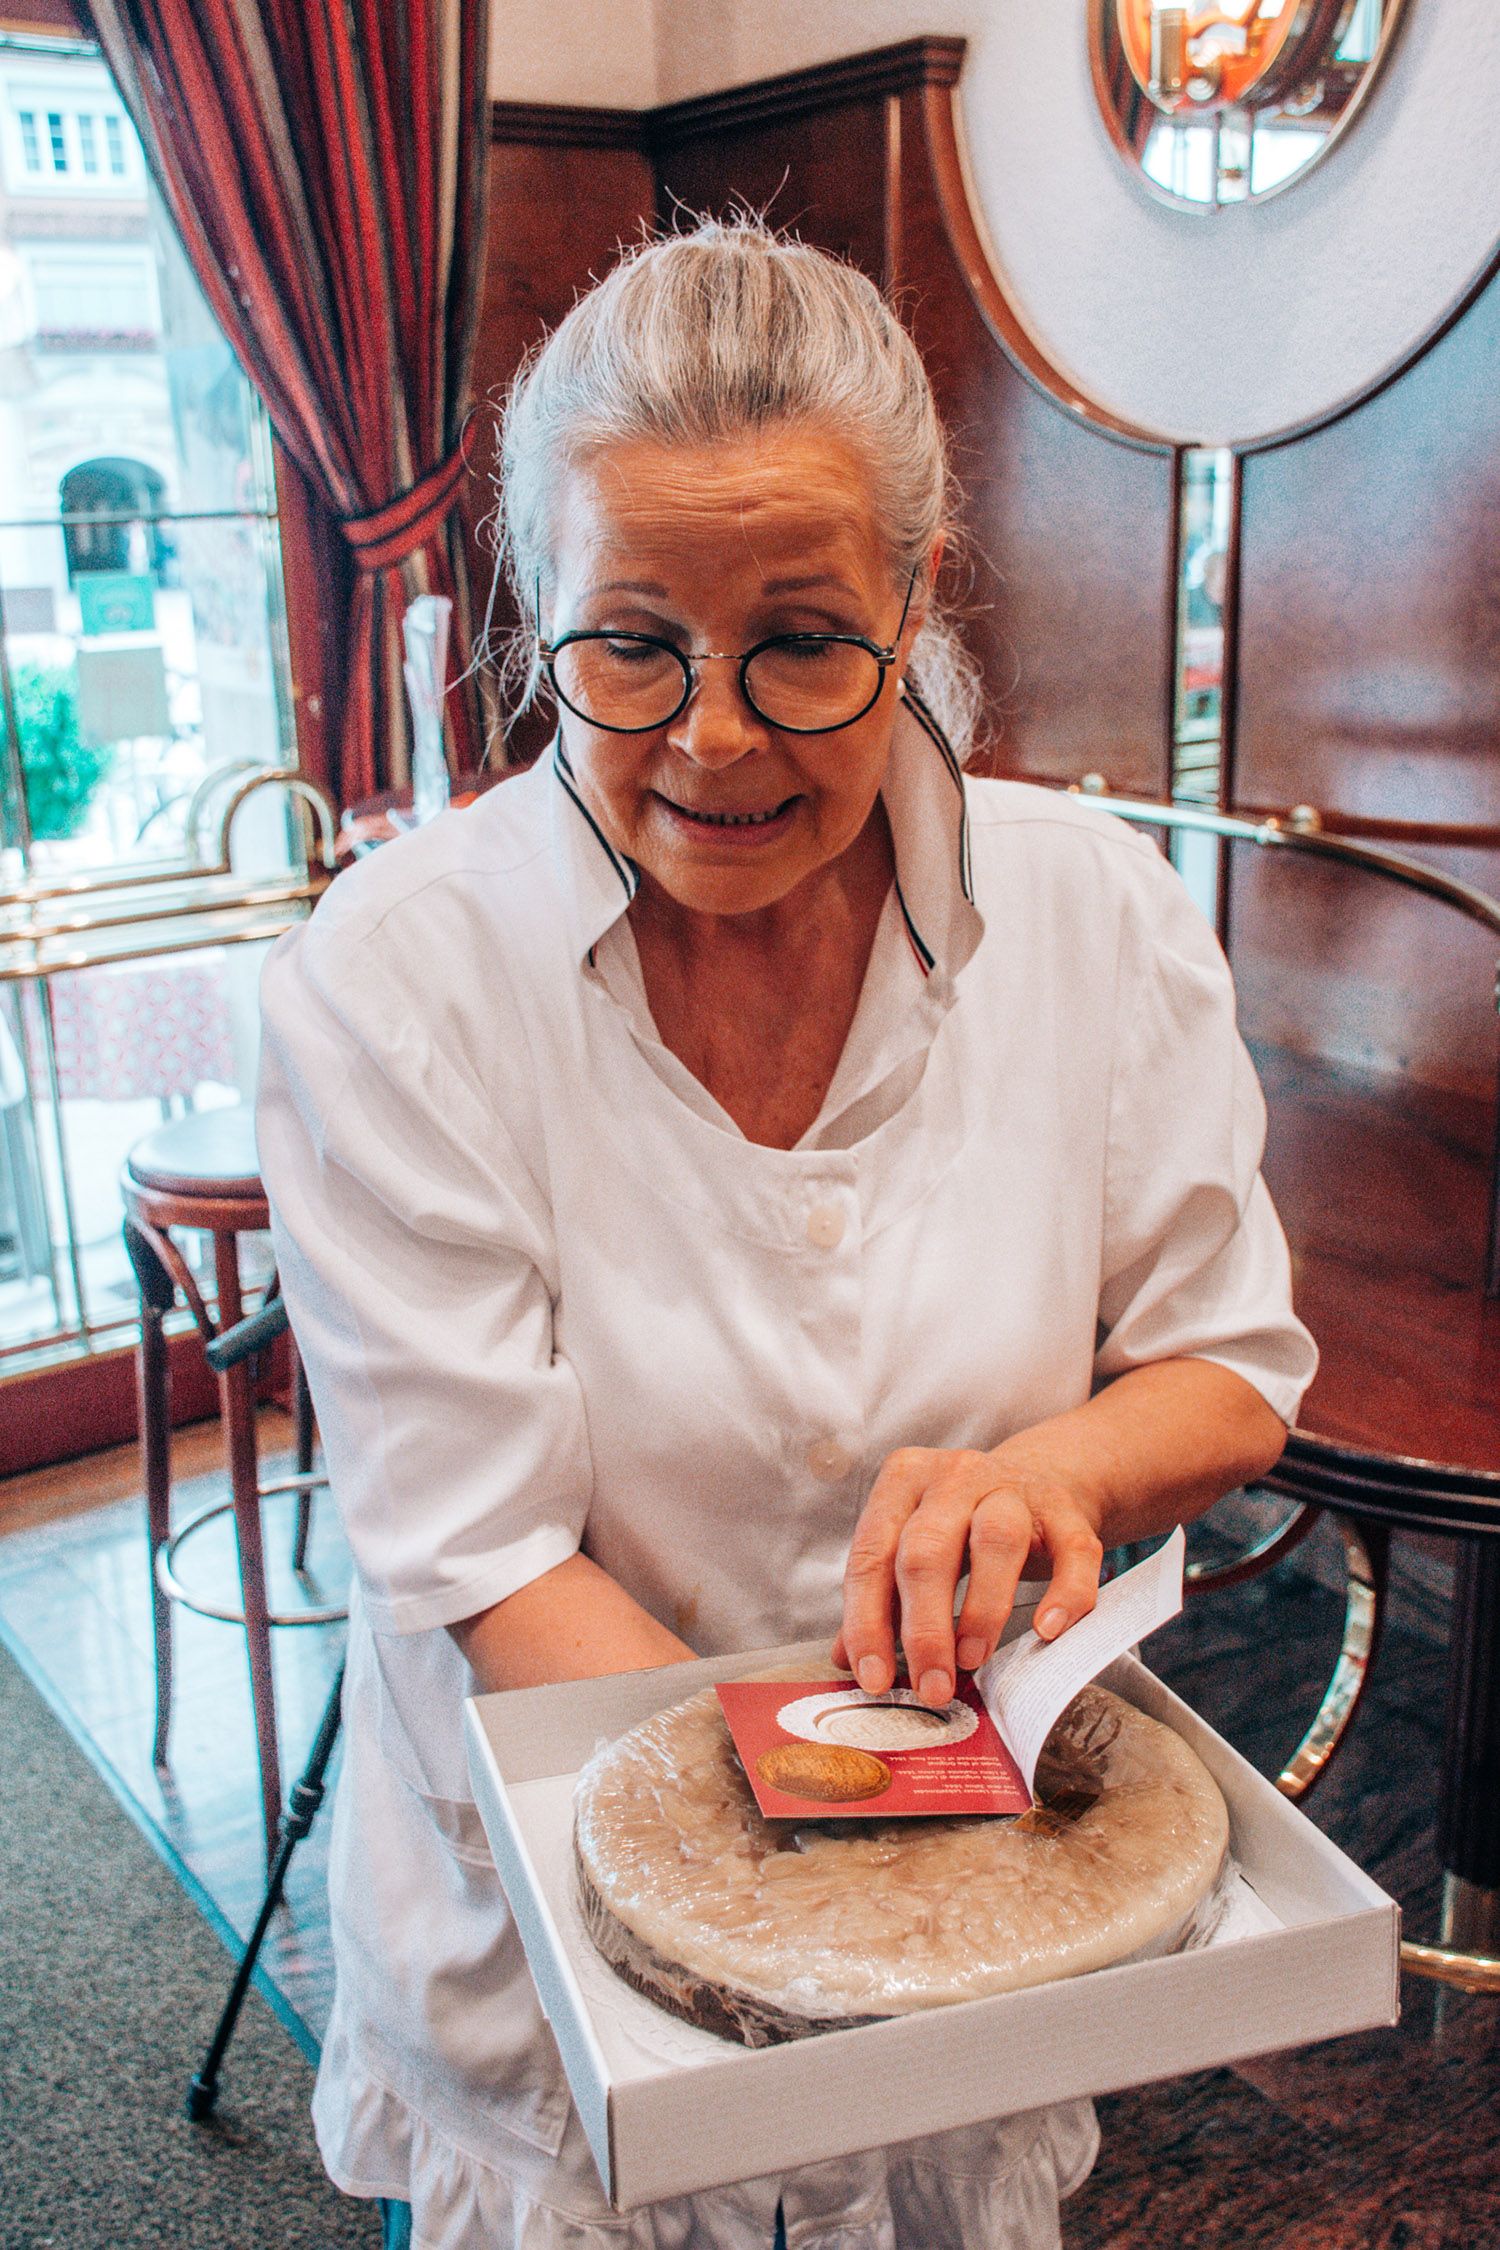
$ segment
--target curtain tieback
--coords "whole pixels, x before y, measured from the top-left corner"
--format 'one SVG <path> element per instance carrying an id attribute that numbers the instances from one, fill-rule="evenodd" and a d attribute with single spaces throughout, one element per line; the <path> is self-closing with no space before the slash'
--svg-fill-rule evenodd
<path id="1" fill-rule="evenodd" d="M 405 492 L 369 512 L 341 518 L 341 526 L 360 572 L 373 573 L 392 566 L 423 546 L 447 518 L 467 463 L 461 445 L 443 462 L 427 473 Z"/>

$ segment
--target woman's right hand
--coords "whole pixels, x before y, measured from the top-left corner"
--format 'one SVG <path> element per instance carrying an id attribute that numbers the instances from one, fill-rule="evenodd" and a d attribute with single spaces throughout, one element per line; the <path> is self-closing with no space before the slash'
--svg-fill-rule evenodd
<path id="1" fill-rule="evenodd" d="M 887 1457 L 855 1530 L 845 1574 L 843 1624 L 833 1650 L 834 1662 L 849 1666 L 867 1693 L 885 1693 L 895 1679 L 897 1636 L 913 1683 L 922 1701 L 939 1708 L 952 1698 L 957 1669 L 972 1672 L 994 1653 L 1023 1575 L 1051 1580 L 1034 1621 L 1037 1633 L 1048 1640 L 1094 1608 L 1104 1548 L 1086 1502 L 1064 1477 L 1009 1459 L 1003 1446 L 991 1451 L 905 1448 Z M 957 1586 L 967 1571 L 968 1586 L 957 1624 L 953 1618 Z"/>

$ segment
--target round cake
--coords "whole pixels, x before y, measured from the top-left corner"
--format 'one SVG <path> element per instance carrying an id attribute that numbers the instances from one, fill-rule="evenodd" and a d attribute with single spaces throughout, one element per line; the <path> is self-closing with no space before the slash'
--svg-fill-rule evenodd
<path id="1" fill-rule="evenodd" d="M 1214 1780 L 1180 1737 L 1107 1691 L 1091 1685 L 1064 1712 L 1040 1757 L 1034 1810 L 1018 1818 L 766 1821 L 755 1803 L 712 1688 L 654 1716 L 602 1749 L 578 1778 L 575 1845 L 583 1919 L 601 1953 L 629 1983 L 678 2016 L 752 2046 L 1021 1988 L 1172 1948 L 1221 1874 L 1229 1840 L 1226 1808 Z M 854 1796 L 856 1775 L 840 1781 L 836 1758 L 828 1762 L 823 1802 Z M 870 1751 L 846 1749 L 842 1757 L 881 1763 Z M 814 1745 L 783 1746 L 818 1758 Z"/>

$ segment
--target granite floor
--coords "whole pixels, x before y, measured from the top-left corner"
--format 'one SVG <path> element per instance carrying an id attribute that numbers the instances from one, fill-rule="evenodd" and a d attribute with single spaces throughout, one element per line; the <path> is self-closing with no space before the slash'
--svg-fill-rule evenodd
<path id="1" fill-rule="evenodd" d="M 126 1447 L 73 1467 L 0 1484 L 0 1638 L 227 1938 L 247 1936 L 262 1900 L 265 1870 L 249 1681 L 242 1631 L 181 1609 L 174 1613 L 174 1692 L 168 1771 L 158 1772 L 151 1759 L 155 1707 L 147 1545 L 135 1450 Z M 264 1948 L 266 1970 L 284 2018 L 309 2053 L 315 2052 L 332 1996 L 326 1905 L 326 1821 L 319 1821 L 294 1856 L 286 1900 Z M 284 1789 L 300 1770 L 337 1671 L 344 1628 L 333 1625 L 277 1632 L 274 1657 Z M 174 1444 L 174 1522 L 179 1523 L 223 1497 L 217 1427 L 180 1432 Z M 228 1608 L 238 1600 L 232 1529 L 224 1518 L 183 1549 L 178 1568 L 194 1592 Z M 318 1603 L 336 1604 L 348 1579 L 347 1553 L 327 1498 L 315 1507 L 308 1563 Z M 266 1543 L 273 1607 L 293 1609 L 310 1599 L 291 1573 L 292 1502 L 283 1498 L 266 1504 Z M 289 1420 L 271 1409 L 262 1415 L 263 1476 L 291 1473 Z"/>
<path id="2" fill-rule="evenodd" d="M 1065 2209 L 1066 2250 L 1500 2250 L 1500 2007 L 1406 1979 L 1401 2027 L 1106 2098 L 1100 2105 L 1105 2141 L 1095 2176 Z M 225 1930 L 247 1929 L 261 1882 L 254 1760 L 242 1641 L 236 1630 L 187 1616 L 178 1621 L 179 1694 L 169 1779 L 150 1767 L 151 1675 L 143 1532 L 132 1457 L 127 1452 L 66 1477 L 1 1488 L 0 1577 L 0 1634 Z M 1435 1931 L 1439 1890 L 1431 1822 L 1443 1700 L 1442 1616 L 1390 1631 L 1356 1732 L 1307 1812 L 1401 1901 L 1412 1934 Z M 1342 1603 L 1324 1587 L 1288 1565 L 1258 1584 L 1198 1600 L 1150 1644 L 1151 1664 L 1266 1773 L 1283 1763 L 1315 1707 L 1337 1652 Z M 329 1987 L 322 1827 L 302 1848 L 266 1965 L 310 2044 L 325 2021 Z M 315 1728 L 338 1657 L 339 1630 L 331 1628 L 278 1635 L 277 1678 L 288 1777 Z M 212 1433 L 180 1440 L 184 1499 L 211 1490 Z M 346 1566 L 326 1510 L 313 1562 L 333 1590 Z M 230 1549 L 207 1541 L 193 1561 L 208 1585 L 231 1575 Z M 271 1420 L 266 1439 L 274 1450 L 286 1428 Z"/>
<path id="3" fill-rule="evenodd" d="M 1400 2026 L 1110 2097 L 1099 2102 L 1104 2144 L 1095 2175 L 1066 2209 L 1065 2250 L 1439 2250 L 1500 2250 L 1500 2005 L 1405 1976 Z M 1436 1934 L 1440 1879 L 1433 1847 L 1433 1807 L 1443 1708 L 1445 1657 L 1438 1617 L 1429 1631 L 1390 1630 L 1353 1734 L 1305 1811 L 1401 1902 L 1408 1935 Z M 1263 1771 L 1275 1772 L 1294 1747 L 1331 1671 L 1342 1621 L 1338 1598 L 1287 1565 L 1260 1583 L 1199 1600 L 1150 1642 L 1150 1664 Z"/>

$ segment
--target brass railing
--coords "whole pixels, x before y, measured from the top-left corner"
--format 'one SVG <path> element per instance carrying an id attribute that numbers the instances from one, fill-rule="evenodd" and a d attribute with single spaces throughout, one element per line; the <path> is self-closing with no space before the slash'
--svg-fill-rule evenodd
<path id="1" fill-rule="evenodd" d="M 260 767 L 237 760 L 204 777 L 188 806 L 185 823 L 190 857 L 175 863 L 131 866 L 78 876 L 24 881 L 0 892 L 0 984 L 32 989 L 37 997 L 45 1094 L 52 1112 L 56 1176 L 66 1239 L 66 1260 L 78 1322 L 0 1346 L 0 1364 L 109 1334 L 89 1317 L 62 1124 L 62 1095 L 49 979 L 57 975 L 156 957 L 272 940 L 308 914 L 335 872 L 338 814 L 324 790 L 294 767 Z M 232 830 L 247 800 L 274 785 L 303 807 L 307 867 L 268 878 L 236 874 Z M 234 783 L 216 823 L 210 852 L 196 848 L 214 800 L 228 782 Z M 54 1302 L 59 1309 L 56 1245 L 52 1246 Z"/>
<path id="2" fill-rule="evenodd" d="M 214 853 L 179 862 L 23 882 L 0 892 L 0 983 L 42 980 L 53 974 L 210 945 L 223 945 L 276 935 L 310 909 L 336 869 L 337 813 L 324 791 L 295 768 L 252 768 L 235 787 L 219 818 Z M 235 874 L 232 827 L 245 802 L 268 786 L 279 786 L 308 810 L 307 873 L 261 880 Z M 196 835 L 207 793 L 225 779 L 222 768 L 200 785 L 186 815 L 189 841 Z"/>
<path id="3" fill-rule="evenodd" d="M 1284 813 L 1252 819 L 1193 805 L 1120 797 L 1111 794 L 1103 776 L 1087 775 L 1068 791 L 1135 825 L 1155 826 L 1316 855 L 1365 868 L 1446 903 L 1500 937 L 1500 902 L 1479 888 L 1383 845 L 1368 844 L 1326 828 L 1319 809 L 1301 804 Z"/>

